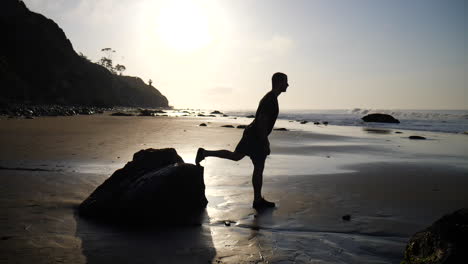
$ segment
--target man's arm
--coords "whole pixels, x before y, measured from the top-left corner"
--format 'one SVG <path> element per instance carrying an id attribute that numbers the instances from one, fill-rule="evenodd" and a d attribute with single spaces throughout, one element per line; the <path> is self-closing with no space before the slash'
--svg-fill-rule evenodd
<path id="1" fill-rule="evenodd" d="M 256 121 L 256 133 L 262 145 L 267 146 L 269 145 L 268 138 L 269 127 L 271 123 L 272 114 L 271 112 L 274 106 L 273 106 L 269 100 L 265 100 L 267 101 L 262 101 L 257 110 L 255 123 Z"/>
<path id="2" fill-rule="evenodd" d="M 256 128 L 257 135 L 258 135 L 260 139 L 267 139 L 268 135 L 268 131 L 269 118 L 267 114 L 263 112 L 260 112 L 257 117 L 255 122 L 257 123 Z"/>

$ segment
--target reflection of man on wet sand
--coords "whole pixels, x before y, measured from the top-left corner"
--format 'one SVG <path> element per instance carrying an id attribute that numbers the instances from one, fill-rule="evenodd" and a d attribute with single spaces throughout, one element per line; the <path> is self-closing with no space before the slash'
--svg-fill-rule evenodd
<path id="1" fill-rule="evenodd" d="M 239 143 L 233 152 L 226 150 L 220 150 L 212 151 L 199 148 L 197 152 L 196 162 L 197 166 L 205 157 L 215 157 L 238 161 L 247 156 L 251 157 L 254 167 L 252 182 L 254 190 L 254 198 L 253 207 L 256 209 L 275 207 L 275 203 L 267 201 L 262 197 L 261 193 L 263 178 L 263 173 L 265 161 L 270 152 L 268 137 L 272 130 L 276 121 L 278 115 L 279 109 L 277 97 L 283 92 L 286 92 L 288 85 L 287 75 L 277 72 L 272 77 L 272 90 L 265 95 L 260 102 L 256 112 L 255 118 L 251 124 L 247 126 Z"/>

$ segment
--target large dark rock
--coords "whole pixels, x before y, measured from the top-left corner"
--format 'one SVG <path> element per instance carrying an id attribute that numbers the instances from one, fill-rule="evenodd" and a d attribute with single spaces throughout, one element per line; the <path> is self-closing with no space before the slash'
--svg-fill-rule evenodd
<path id="1" fill-rule="evenodd" d="M 399 123 L 401 122 L 393 117 L 393 116 L 386 114 L 374 113 L 376 114 L 370 114 L 363 117 L 362 118 L 363 121 L 366 122 L 372 122 L 389 123 Z"/>
<path id="2" fill-rule="evenodd" d="M 113 74 L 105 68 L 90 61 L 78 55 L 73 48 L 72 44 L 60 27 L 52 20 L 29 10 L 21 0 L 1 0 L 0 5 L 0 102 L 13 103 L 76 105 L 117 106 L 168 107 L 168 100 L 154 87 L 144 83 L 140 78 Z"/>
<path id="3" fill-rule="evenodd" d="M 407 244 L 404 256 L 405 260 L 401 263 L 412 264 L 434 264 L 465 263 L 468 258 L 468 208 L 465 208 L 444 216 L 435 222 L 428 228 L 415 234 Z"/>
<path id="4" fill-rule="evenodd" d="M 193 224 L 200 219 L 196 218 L 203 212 L 208 202 L 205 196 L 205 188 L 203 174 L 203 167 L 185 163 L 175 150 L 176 149 L 150 149 L 142 150 L 134 154 L 132 161 L 126 164 L 124 168 L 118 170 L 92 193 L 79 207 L 80 215 L 110 222 L 164 223 L 183 224 Z"/>

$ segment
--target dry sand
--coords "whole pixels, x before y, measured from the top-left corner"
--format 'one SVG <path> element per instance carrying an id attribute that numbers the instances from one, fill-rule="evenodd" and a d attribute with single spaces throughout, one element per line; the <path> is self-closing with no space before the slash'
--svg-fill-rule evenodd
<path id="1" fill-rule="evenodd" d="M 76 216 L 74 208 L 116 169 L 122 167 L 139 149 L 174 147 L 186 162 L 193 162 L 197 148 L 201 146 L 209 149 L 234 148 L 243 130 L 219 127 L 225 124 L 248 123 L 248 119 L 171 117 L 114 117 L 105 115 L 37 118 L 33 120 L 0 119 L 0 167 L 9 168 L 0 170 L 0 263 L 399 263 L 408 238 L 446 213 L 468 206 L 468 152 L 468 137 L 463 135 L 403 131 L 402 135 L 387 131 L 369 131 L 354 127 L 299 125 L 279 120 L 278 126 L 293 129 L 286 132 L 275 131 L 270 137 L 272 154 L 267 161 L 264 179 L 264 195 L 278 204 L 277 208 L 260 214 L 251 208 L 252 190 L 250 181 L 252 168 L 249 158 L 236 162 L 210 158 L 203 162 L 209 203 L 203 224 L 199 227 L 176 228 L 160 227 L 125 229 L 94 223 Z M 406 137 L 413 134 L 429 137 L 427 141 L 411 141 Z M 352 215 L 350 221 L 341 220 L 344 214 Z M 198 127 L 201 122 L 210 122 L 207 127 Z M 161 211 L 161 217 L 172 217 Z M 233 222 L 226 227 L 225 221 Z"/>

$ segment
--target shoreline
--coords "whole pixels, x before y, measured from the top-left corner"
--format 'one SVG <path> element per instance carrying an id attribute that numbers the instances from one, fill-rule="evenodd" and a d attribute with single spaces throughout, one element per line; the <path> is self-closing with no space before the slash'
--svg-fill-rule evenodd
<path id="1" fill-rule="evenodd" d="M 0 142 L 3 147 L 0 153 L 0 166 L 11 168 L 39 168 L 45 171 L 13 170 L 0 170 L 0 205 L 6 214 L 0 218 L 1 233 L 0 262 L 37 263 L 59 262 L 90 263 L 114 262 L 215 263 L 287 262 L 306 263 L 394 263 L 402 260 L 408 237 L 426 227 L 442 215 L 460 207 L 468 207 L 468 195 L 464 190 L 468 187 L 467 144 L 464 135 L 434 133 L 426 141 L 413 141 L 394 133 L 377 133 L 344 126 L 311 126 L 311 131 L 296 130 L 304 126 L 280 122 L 276 126 L 291 125 L 291 131 L 273 131 L 270 137 L 272 153 L 267 160 L 263 187 L 265 197 L 278 203 L 276 209 L 260 214 L 251 208 L 252 196 L 251 183 L 252 163 L 246 158 L 238 162 L 210 158 L 202 162 L 205 172 L 206 195 L 209 201 L 204 222 L 200 227 L 186 228 L 156 227 L 142 230 L 134 229 L 126 230 L 92 222 L 75 215 L 75 208 L 99 185 L 117 169 L 122 167 L 139 149 L 174 147 L 185 162 L 193 163 L 197 147 L 233 150 L 242 133 L 242 129 L 220 127 L 229 123 L 241 123 L 252 119 L 159 116 L 117 117 L 106 115 L 0 120 Z M 341 216 L 350 214 L 350 221 L 344 221 Z M 208 123 L 208 127 L 199 127 L 202 122 Z M 161 217 L 172 217 L 161 212 Z"/>
<path id="2" fill-rule="evenodd" d="M 226 111 L 232 115 L 228 115 L 217 110 L 209 110 L 184 108 L 180 109 L 156 107 L 126 107 L 122 106 L 110 107 L 106 107 L 79 105 L 39 105 L 15 104 L 8 107 L 0 107 L 0 118 L 4 117 L 10 119 L 31 119 L 39 117 L 74 116 L 80 115 L 109 114 L 116 114 L 134 116 L 161 116 L 184 117 L 209 118 L 208 121 L 215 121 L 215 119 L 235 119 L 244 120 L 247 124 L 252 121 L 248 116 L 256 111 Z M 335 120 L 331 121 L 319 120 L 307 118 L 303 119 L 294 119 L 293 116 L 301 113 L 301 111 L 308 112 L 327 113 L 327 111 L 334 112 L 345 112 L 345 115 L 356 115 L 350 110 L 297 110 L 297 113 L 292 112 L 288 112 L 278 117 L 278 121 L 293 123 L 300 123 L 305 131 L 310 130 L 307 126 L 334 126 L 354 127 L 380 130 L 397 131 L 403 130 L 416 133 L 423 133 L 427 132 L 457 134 L 468 135 L 468 122 L 459 130 L 427 129 L 427 124 L 419 124 L 419 128 L 408 127 L 403 124 L 390 124 L 374 122 L 364 122 L 357 116 L 346 121 L 351 123 L 341 124 Z M 459 112 L 461 122 L 465 122 L 462 117 L 466 118 L 468 115 L 468 110 L 399 110 L 402 111 L 452 111 Z M 413 120 L 407 119 L 402 119 L 403 122 L 441 122 L 447 124 L 447 120 L 439 119 L 430 120 L 420 119 Z M 385 113 L 391 110 L 381 110 Z M 453 119 L 447 117 L 449 121 Z M 327 115 L 334 115 L 329 113 Z"/>

